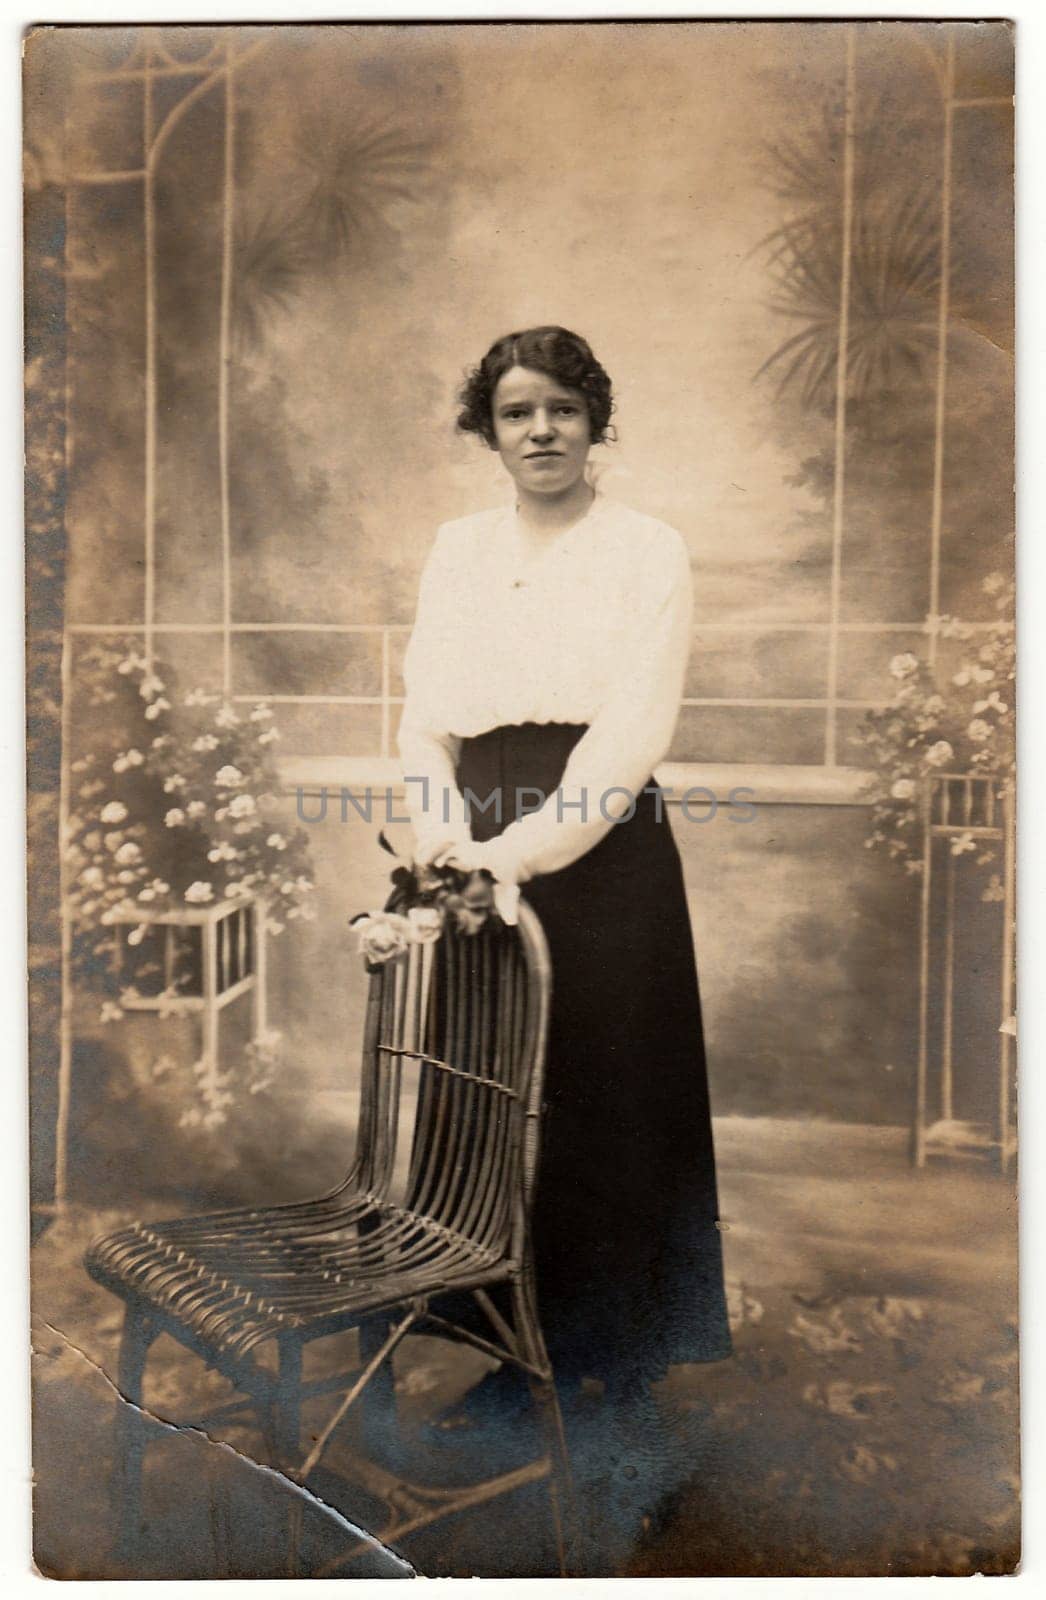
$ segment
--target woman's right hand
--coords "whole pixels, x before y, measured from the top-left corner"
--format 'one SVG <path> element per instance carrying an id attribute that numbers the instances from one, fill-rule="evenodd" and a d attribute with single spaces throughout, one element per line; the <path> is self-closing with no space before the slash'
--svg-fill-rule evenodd
<path id="1" fill-rule="evenodd" d="M 434 832 L 425 835 L 417 841 L 415 848 L 415 865 L 443 867 L 456 851 L 470 847 L 472 842 L 468 835 L 463 836 L 446 831 L 442 833 Z"/>

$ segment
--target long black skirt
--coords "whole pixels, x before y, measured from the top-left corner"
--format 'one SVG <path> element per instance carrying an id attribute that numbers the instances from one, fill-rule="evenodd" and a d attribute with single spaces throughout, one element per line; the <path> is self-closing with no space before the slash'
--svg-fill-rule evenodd
<path id="1" fill-rule="evenodd" d="M 654 1381 L 673 1363 L 715 1361 L 730 1354 L 702 1017 L 691 929 L 678 848 L 652 778 L 630 819 L 619 823 L 589 852 L 562 870 L 535 877 L 522 888 L 549 939 L 553 984 L 540 1164 L 532 1227 L 540 1317 L 556 1377 Z M 472 834 L 480 840 L 495 836 L 517 816 L 517 789 L 553 794 L 583 726 L 560 724 L 505 726 L 463 741 L 456 775 L 459 788 L 483 799 L 500 790 L 502 812 L 473 810 Z M 534 792 L 520 795 L 523 810 L 535 804 Z"/>

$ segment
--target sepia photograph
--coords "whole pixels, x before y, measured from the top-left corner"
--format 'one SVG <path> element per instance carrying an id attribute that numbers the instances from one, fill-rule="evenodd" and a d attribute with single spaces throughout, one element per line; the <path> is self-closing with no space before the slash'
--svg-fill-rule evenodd
<path id="1" fill-rule="evenodd" d="M 35 25 L 22 38 L 33 1560 L 56 1579 L 916 1577 L 1014 1574 L 1021 1556 L 1017 1206 L 1013 22 L 804 20 Z"/>

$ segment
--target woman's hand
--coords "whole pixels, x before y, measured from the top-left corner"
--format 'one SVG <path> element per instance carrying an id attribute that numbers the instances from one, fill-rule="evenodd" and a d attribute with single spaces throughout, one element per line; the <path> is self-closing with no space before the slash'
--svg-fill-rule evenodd
<path id="1" fill-rule="evenodd" d="M 434 865 L 456 867 L 463 871 L 470 872 L 484 869 L 491 870 L 487 865 L 488 846 L 473 839 L 448 841 L 433 861 Z"/>
<path id="2" fill-rule="evenodd" d="M 443 862 L 466 872 L 488 871 L 494 879 L 494 900 L 497 911 L 506 924 L 515 925 L 518 919 L 518 905 L 520 893 L 516 876 L 516 865 L 499 846 L 498 838 L 485 842 L 470 840 L 461 842 L 449 849 Z"/>
<path id="3" fill-rule="evenodd" d="M 415 866 L 442 866 L 447 864 L 453 852 L 459 849 L 469 849 L 472 845 L 472 839 L 447 831 L 427 833 L 417 839 L 415 846 L 414 857 Z"/>

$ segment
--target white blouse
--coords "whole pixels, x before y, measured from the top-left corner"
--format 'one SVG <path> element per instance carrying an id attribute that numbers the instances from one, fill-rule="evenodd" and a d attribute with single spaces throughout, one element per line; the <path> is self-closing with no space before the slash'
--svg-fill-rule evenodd
<path id="1" fill-rule="evenodd" d="M 536 556 L 525 553 L 513 506 L 491 510 L 441 525 L 422 576 L 416 620 L 405 658 L 406 699 L 398 737 L 418 855 L 440 836 L 471 837 L 465 807 L 454 776 L 462 739 L 504 725 L 528 722 L 588 724 L 567 762 L 559 790 L 485 846 L 495 876 L 510 884 L 567 866 L 594 846 L 630 808 L 631 802 L 668 750 L 678 713 L 691 639 L 692 585 L 688 554 L 682 537 L 668 525 L 597 494 L 585 515 L 564 532 L 551 536 Z M 504 796 L 505 815 L 514 810 L 511 796 Z"/>

